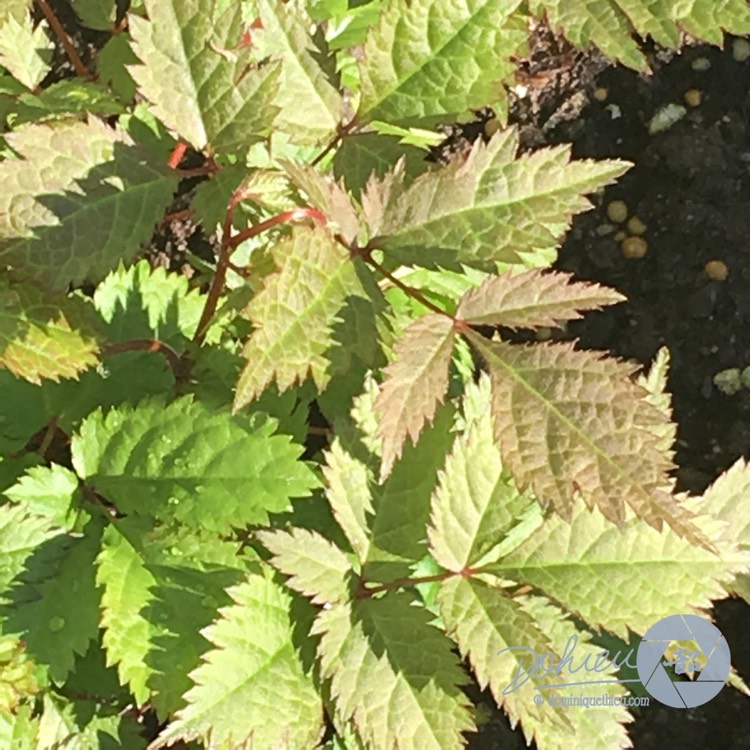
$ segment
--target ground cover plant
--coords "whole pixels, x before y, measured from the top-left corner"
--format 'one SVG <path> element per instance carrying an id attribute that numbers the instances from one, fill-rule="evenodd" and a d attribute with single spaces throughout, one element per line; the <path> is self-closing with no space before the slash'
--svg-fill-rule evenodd
<path id="1" fill-rule="evenodd" d="M 709 611 L 713 601 L 735 594 L 750 600 L 750 474 L 741 460 L 700 496 L 678 493 L 672 476 L 675 430 L 666 383 L 670 355 L 663 350 L 646 373 L 630 362 L 548 338 L 550 329 L 625 300 L 620 292 L 549 270 L 573 215 L 590 207 L 588 196 L 627 173 L 624 160 L 573 160 L 566 145 L 522 152 L 517 129 L 507 126 L 507 93 L 532 20 L 544 15 L 576 45 L 592 44 L 636 70 L 648 67 L 633 32 L 676 47 L 682 30 L 711 43 L 750 31 L 750 12 L 744 2 L 617 6 L 613 3 L 399 2 L 76 1 L 71 9 L 100 42 L 94 53 L 70 39 L 52 5 L 16 0 L 3 7 L 0 28 L 0 113 L 4 122 L 0 185 L 0 434 L 1 740 L 8 747 L 461 748 L 483 719 L 469 696 L 471 679 L 490 694 L 526 738 L 541 748 L 629 746 L 629 708 L 573 712 L 534 704 L 535 687 L 564 677 L 537 673 L 516 692 L 506 693 L 519 663 L 502 649 L 524 643 L 558 655 L 573 635 L 581 655 L 625 651 L 657 620 L 676 613 Z M 188 216 L 214 242 L 213 253 L 185 252 L 165 270 L 144 249 L 163 225 Z M 469 120 L 475 108 L 494 108 L 489 135 L 450 160 L 430 160 L 442 125 Z M 513 341 L 517 330 L 536 331 L 533 344 Z"/>

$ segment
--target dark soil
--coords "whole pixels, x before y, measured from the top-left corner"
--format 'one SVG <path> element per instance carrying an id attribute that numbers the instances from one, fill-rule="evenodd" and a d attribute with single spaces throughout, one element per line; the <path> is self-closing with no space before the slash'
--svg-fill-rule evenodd
<path id="1" fill-rule="evenodd" d="M 718 390 L 712 380 L 721 369 L 750 366 L 750 62 L 736 63 L 730 51 L 702 46 L 687 47 L 679 54 L 653 53 L 654 75 L 644 77 L 621 67 L 603 65 L 599 56 L 572 56 L 548 34 L 539 36 L 527 68 L 528 95 L 514 104 L 512 119 L 519 125 L 526 148 L 572 142 L 575 158 L 620 158 L 635 163 L 633 169 L 595 200 L 596 209 L 577 217 L 560 252 L 556 268 L 616 288 L 628 297 L 628 301 L 571 324 L 559 337 L 578 339 L 582 348 L 602 349 L 648 365 L 660 347 L 668 346 L 671 357 L 670 388 L 679 431 L 676 457 L 678 489 L 700 493 L 741 456 L 750 456 L 750 391 L 744 389 L 729 397 Z M 629 729 L 636 750 L 652 750 L 663 747 L 733 750 L 750 747 L 750 699 L 727 687 L 709 703 L 691 710 L 672 709 L 652 700 Z M 750 683 L 750 605 L 734 598 L 716 604 L 715 619 L 731 650 L 733 663 L 744 680 Z M 605 209 L 612 200 L 622 200 L 646 225 L 647 254 L 641 259 L 625 258 L 615 232 L 626 227 L 612 226 Z M 521 733 L 511 733 L 505 716 L 498 711 L 469 746 L 473 748 L 524 748 Z M 649 135 L 648 122 L 659 109 L 670 103 L 684 105 L 684 93 L 692 88 L 701 91 L 701 103 L 666 131 Z M 730 271 L 725 281 L 711 280 L 704 271 L 707 261 L 721 260 Z M 697 59 L 709 60 L 710 68 L 700 73 L 692 66 Z M 604 102 L 592 95 L 596 88 L 608 89 Z"/>

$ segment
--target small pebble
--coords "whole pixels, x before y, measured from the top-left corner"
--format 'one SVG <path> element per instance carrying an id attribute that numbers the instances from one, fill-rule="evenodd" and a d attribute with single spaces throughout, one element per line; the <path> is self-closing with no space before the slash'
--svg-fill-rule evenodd
<path id="1" fill-rule="evenodd" d="M 545 327 L 539 328 L 536 332 L 535 336 L 538 341 L 545 341 L 550 339 L 552 335 L 552 329 Z"/>
<path id="2" fill-rule="evenodd" d="M 489 137 L 496 133 L 502 126 L 500 120 L 496 117 L 495 117 L 485 123 L 484 127 L 486 135 Z"/>
<path id="3" fill-rule="evenodd" d="M 626 203 L 620 200 L 616 200 L 609 203 L 607 207 L 607 215 L 610 220 L 615 223 L 622 223 L 627 219 L 628 211 Z"/>
<path id="4" fill-rule="evenodd" d="M 740 378 L 742 386 L 747 389 L 750 389 L 750 365 L 742 370 Z"/>
<path id="5" fill-rule="evenodd" d="M 600 225 L 595 229 L 595 233 L 599 236 L 606 236 L 613 233 L 616 227 L 611 224 L 605 224 L 607 223 Z"/>
<path id="6" fill-rule="evenodd" d="M 750 58 L 750 43 L 747 39 L 738 38 L 733 40 L 732 47 L 732 55 L 735 61 L 740 62 L 744 62 Z"/>
<path id="7" fill-rule="evenodd" d="M 614 104 L 610 104 L 605 108 L 610 114 L 611 120 L 619 119 L 622 115 L 621 109 L 618 105 Z"/>
<path id="8" fill-rule="evenodd" d="M 659 109 L 650 120 L 648 124 L 648 130 L 650 135 L 665 131 L 669 129 L 687 114 L 686 108 L 680 105 L 670 103 Z"/>
<path id="9" fill-rule="evenodd" d="M 614 240 L 618 242 L 620 242 L 627 238 L 627 233 L 621 230 L 614 235 Z"/>
<path id="10" fill-rule="evenodd" d="M 600 102 L 604 102 L 608 97 L 608 89 L 604 87 L 599 87 L 593 92 L 594 99 Z"/>
<path id="11" fill-rule="evenodd" d="M 709 279 L 717 281 L 725 281 L 729 274 L 729 269 L 723 261 L 719 260 L 712 260 L 707 262 L 704 268 L 704 272 Z"/>
<path id="12" fill-rule="evenodd" d="M 704 57 L 699 57 L 694 60 L 691 65 L 692 69 L 697 72 L 705 72 L 711 68 L 711 63 L 709 59 Z"/>
<path id="13" fill-rule="evenodd" d="M 742 387 L 740 368 L 731 368 L 719 372 L 714 375 L 713 382 L 717 389 L 726 395 L 733 395 L 740 391 Z"/>
<path id="14" fill-rule="evenodd" d="M 692 88 L 685 92 L 684 96 L 684 100 L 687 105 L 694 108 L 700 106 L 702 99 L 702 93 L 700 90 Z"/>
<path id="15" fill-rule="evenodd" d="M 647 254 L 648 245 L 645 239 L 641 237 L 628 237 L 623 240 L 621 245 L 623 254 L 626 258 L 633 259 L 641 259 Z"/>
<path id="16" fill-rule="evenodd" d="M 636 215 L 632 216 L 627 223 L 627 229 L 630 234 L 635 235 L 642 235 L 647 231 L 647 225 Z"/>

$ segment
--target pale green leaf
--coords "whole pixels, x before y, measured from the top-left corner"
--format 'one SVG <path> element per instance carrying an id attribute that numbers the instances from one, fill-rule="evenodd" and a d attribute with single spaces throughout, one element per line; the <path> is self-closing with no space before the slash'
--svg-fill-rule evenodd
<path id="1" fill-rule="evenodd" d="M 741 549 L 750 554 L 750 468 L 744 459 L 739 459 L 736 463 L 720 476 L 706 491 L 700 500 L 693 500 L 696 510 L 719 518 L 727 524 L 723 537 L 731 544 L 739 543 Z M 742 574 L 724 586 L 728 591 L 743 596 L 750 604 L 750 575 Z"/>
<path id="2" fill-rule="evenodd" d="M 79 373 L 96 364 L 99 345 L 89 306 L 79 299 L 59 295 L 46 297 L 37 287 L 23 284 L 11 285 L 0 279 L 0 364 L 17 376 L 37 384 L 43 379 L 76 378 Z"/>
<path id="3" fill-rule="evenodd" d="M 5 490 L 4 495 L 14 502 L 20 504 L 32 513 L 50 518 L 57 526 L 70 528 L 73 514 L 75 498 L 79 483 L 75 474 L 63 466 L 53 463 L 48 466 L 33 466 L 12 486 Z"/>
<path id="4" fill-rule="evenodd" d="M 549 518 L 524 542 L 500 561 L 484 569 L 503 580 L 530 585 L 595 628 L 604 628 L 627 640 L 629 631 L 642 634 L 657 621 L 676 612 L 693 611 L 697 614 L 711 607 L 711 600 L 726 597 L 723 585 L 729 584 L 737 573 L 747 570 L 750 560 L 750 551 L 737 548 L 738 537 L 733 532 L 731 541 L 725 538 L 726 530 L 723 522 L 707 516 L 697 516 L 694 522 L 721 552 L 718 556 L 680 536 L 666 526 L 659 532 L 631 513 L 620 530 L 599 514 L 588 509 L 581 500 L 575 500 L 570 523 L 556 516 Z"/>
<path id="5" fill-rule="evenodd" d="M 460 687 L 467 679 L 451 649 L 451 641 L 437 628 L 430 623 L 431 615 L 418 605 L 414 595 L 406 592 L 390 592 L 383 598 L 359 599 L 352 603 L 335 605 L 319 614 L 312 633 L 322 635 L 318 649 L 322 675 L 331 681 L 331 695 L 341 721 L 353 723 L 365 746 L 374 750 L 389 750 L 396 746 L 405 750 L 438 750 L 463 746 L 462 732 L 475 729 L 466 698 Z"/>
<path id="6" fill-rule="evenodd" d="M 662 448 L 664 455 L 672 459 L 674 455 L 673 449 L 677 439 L 677 424 L 672 421 L 672 403 L 671 395 L 667 390 L 667 381 L 670 359 L 669 352 L 666 347 L 662 347 L 658 352 L 647 374 L 640 374 L 638 381 L 648 392 L 647 401 L 662 412 L 668 421 L 660 425 L 654 425 L 653 430 L 660 436 Z"/>
<path id="7" fill-rule="evenodd" d="M 643 70 L 647 68 L 646 58 L 632 38 L 633 30 L 641 37 L 650 36 L 660 44 L 672 48 L 679 47 L 681 30 L 700 40 L 719 45 L 723 43 L 723 31 L 740 35 L 750 33 L 750 10 L 745 0 L 726 0 L 722 2 L 707 2 L 703 0 L 687 0 L 681 3 L 670 0 L 534 0 L 530 5 L 532 12 L 546 15 L 551 27 L 561 30 L 567 39 L 580 48 L 584 48 L 593 43 L 610 58 L 636 69 Z"/>
<path id="8" fill-rule="evenodd" d="M 130 25 L 134 51 L 142 64 L 129 67 L 141 94 L 152 103 L 155 115 L 196 149 L 233 150 L 248 146 L 270 134 L 278 109 L 273 103 L 277 91 L 279 67 L 276 63 L 261 65 L 254 63 L 248 47 L 239 47 L 243 31 L 241 3 L 220 3 L 216 0 L 143 0 L 149 20 L 130 14 Z"/>
<path id="9" fill-rule="evenodd" d="M 298 459 L 303 449 L 287 436 L 274 434 L 277 423 L 261 414 L 233 418 L 226 409 L 210 408 L 187 395 L 166 405 L 162 399 L 144 400 L 135 407 L 125 405 L 104 414 L 99 410 L 86 419 L 72 442 L 73 464 L 78 474 L 124 512 L 168 520 L 174 519 L 194 528 L 225 532 L 254 523 L 268 523 L 268 513 L 289 511 L 291 498 L 308 496 L 319 482 L 309 467 Z"/>
<path id="10" fill-rule="evenodd" d="M 245 313 L 257 327 L 246 344 L 243 354 L 248 363 L 238 382 L 234 405 L 235 412 L 252 401 L 275 379 L 281 392 L 306 379 L 309 372 L 319 390 L 324 390 L 330 378 L 331 360 L 340 348 L 339 338 L 347 331 L 340 321 L 354 318 L 352 322 L 374 328 L 375 307 L 378 291 L 370 271 L 359 258 L 353 258 L 325 230 L 296 226 L 290 239 L 280 241 L 273 249 L 274 258 L 280 270 L 266 278 L 264 287 L 252 300 Z"/>
<path id="11" fill-rule="evenodd" d="M 444 399 L 448 386 L 449 368 L 455 337 L 452 319 L 445 315 L 429 313 L 410 325 L 398 340 L 395 347 L 395 361 L 385 369 L 385 379 L 374 407 L 378 418 L 378 435 L 383 441 L 382 454 L 381 481 L 389 475 L 395 461 L 399 459 L 407 436 L 416 444 L 425 423 L 433 421 L 437 408 Z"/>
<path id="12" fill-rule="evenodd" d="M 497 559 L 509 551 L 509 541 L 515 547 L 541 523 L 541 513 L 535 498 L 519 493 L 507 471 L 503 469 L 500 452 L 494 440 L 489 393 L 485 386 L 482 413 L 456 441 L 439 476 L 437 487 L 433 495 L 431 525 L 429 531 L 430 551 L 436 561 L 445 569 L 458 573 L 470 567 L 477 567 Z M 466 398 L 480 396 L 468 393 Z"/>
<path id="13" fill-rule="evenodd" d="M 557 327 L 561 321 L 575 320 L 582 317 L 578 311 L 594 310 L 624 301 L 625 297 L 614 290 L 591 283 L 573 281 L 571 273 L 547 273 L 533 269 L 516 275 L 508 271 L 504 274 L 487 278 L 481 285 L 470 290 L 462 297 L 456 313 L 458 317 L 474 325 L 499 325 L 512 328 Z"/>
<path id="14" fill-rule="evenodd" d="M 33 2 L 33 0 L 4 0 L 2 7 L 0 10 L 0 21 L 4 20 L 9 17 L 13 17 L 20 23 L 27 15 L 27 13 Z"/>
<path id="15" fill-rule="evenodd" d="M 32 705 L 22 705 L 15 713 L 5 712 L 0 713 L 0 749 L 5 750 L 38 750 L 38 746 L 36 741 L 38 729 L 38 717 L 32 717 Z"/>
<path id="16" fill-rule="evenodd" d="M 170 746 L 178 740 L 190 741 L 200 739 L 211 749 L 249 747 L 275 748 L 290 747 L 300 748 L 315 747 L 322 736 L 324 727 L 321 702 L 310 676 L 305 673 L 294 647 L 290 596 L 267 575 L 253 575 L 228 591 L 235 603 L 221 610 L 220 618 L 202 633 L 215 647 L 204 655 L 204 661 L 191 675 L 196 685 L 185 695 L 188 703 L 152 745 L 154 749 Z"/>
<path id="17" fill-rule="evenodd" d="M 679 535 L 712 548 L 705 535 L 694 525 L 690 513 L 669 494 L 670 458 L 664 454 L 659 428 L 668 418 L 646 400 L 646 391 L 630 379 L 636 367 L 595 352 L 578 351 L 569 343 L 526 346 L 513 345 L 497 340 L 491 342 L 470 331 L 467 337 L 487 362 L 492 380 L 492 407 L 496 436 L 505 465 L 521 490 L 531 489 L 543 505 L 552 504 L 563 517 L 570 518 L 574 499 L 579 493 L 590 507 L 597 507 L 609 521 L 623 525 L 627 506 L 658 531 L 665 520 Z"/>
<path id="18" fill-rule="evenodd" d="M 275 102 L 282 109 L 275 126 L 289 133 L 295 143 L 314 145 L 331 138 L 342 117 L 343 105 L 341 95 L 328 80 L 316 57 L 320 52 L 314 47 L 309 31 L 311 24 L 304 11 L 294 5 L 281 3 L 274 0 L 255 0 L 263 27 L 262 33 L 254 32 L 254 41 L 260 45 L 261 53 L 282 61 L 282 68 L 278 83 L 278 96 Z"/>
<path id="19" fill-rule="evenodd" d="M 34 28 L 31 17 L 25 14 L 19 19 L 13 14 L 0 21 L 0 64 L 4 67 L 19 81 L 30 90 L 36 89 L 50 70 L 54 45 L 46 33 L 46 24 L 40 23 Z"/>
<path id="20" fill-rule="evenodd" d="M 288 577 L 287 586 L 310 598 L 313 604 L 320 605 L 339 601 L 347 597 L 348 579 L 352 571 L 352 566 L 344 553 L 327 539 L 315 532 L 300 528 L 296 528 L 289 531 L 259 532 L 256 535 L 261 542 L 274 556 L 270 562 L 278 570 Z"/>
<path id="21" fill-rule="evenodd" d="M 422 175 L 404 190 L 400 173 L 383 181 L 393 183 L 386 188 L 377 182 L 368 187 L 371 202 L 379 190 L 383 194 L 369 210 L 368 215 L 373 245 L 405 264 L 432 267 L 439 265 L 451 268 L 460 263 L 481 268 L 489 267 L 492 262 L 524 263 L 541 253 L 554 260 L 555 251 L 570 224 L 572 216 L 591 207 L 584 194 L 597 190 L 625 172 L 630 165 L 620 161 L 570 160 L 570 147 L 562 146 L 543 149 L 517 157 L 518 132 L 514 129 L 499 132 L 486 144 L 478 140 L 465 160 L 455 160 L 445 168 Z"/>
<path id="22" fill-rule="evenodd" d="M 178 179 L 165 165 L 154 163 L 147 151 L 134 144 L 125 133 L 111 129 L 93 118 L 88 123 L 76 122 L 27 126 L 6 136 L 9 143 L 21 157 L 0 161 L 0 261 L 10 266 L 14 275 L 23 276 L 45 284 L 52 290 L 61 290 L 84 279 L 98 281 L 121 261 L 129 261 L 138 252 L 140 244 L 150 238 L 155 224 L 171 201 Z"/>
<path id="23" fill-rule="evenodd" d="M 372 473 L 367 466 L 344 447 L 340 438 L 336 437 L 326 454 L 326 462 L 323 467 L 327 488 L 326 494 L 335 517 L 360 561 L 364 561 L 368 548 L 369 516 L 373 511 L 370 484 L 373 480 Z"/>
<path id="24" fill-rule="evenodd" d="M 359 112 L 360 121 L 382 120 L 403 125 L 424 125 L 468 114 L 469 110 L 505 101 L 505 92 L 502 83 L 513 71 L 510 59 L 525 39 L 525 34 L 506 22 L 519 5 L 518 0 L 467 0 L 458 4 L 447 0 L 413 0 L 409 3 L 391 0 L 383 3 L 378 24 L 368 34 L 360 69 L 362 96 Z"/>
<path id="25" fill-rule="evenodd" d="M 116 18 L 117 8 L 117 0 L 73 0 L 72 6 L 84 25 L 92 29 L 107 31 L 112 29 Z"/>

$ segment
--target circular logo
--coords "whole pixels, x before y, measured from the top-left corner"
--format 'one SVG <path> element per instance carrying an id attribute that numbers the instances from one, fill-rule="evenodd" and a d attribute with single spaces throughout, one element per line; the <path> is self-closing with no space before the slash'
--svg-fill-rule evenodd
<path id="1" fill-rule="evenodd" d="M 687 708 L 702 705 L 717 695 L 726 683 L 730 670 L 730 650 L 722 634 L 714 624 L 698 616 L 687 614 L 669 616 L 659 621 L 646 632 L 639 646 L 637 654 L 637 670 L 639 678 L 650 695 L 666 705 L 678 708 Z"/>

